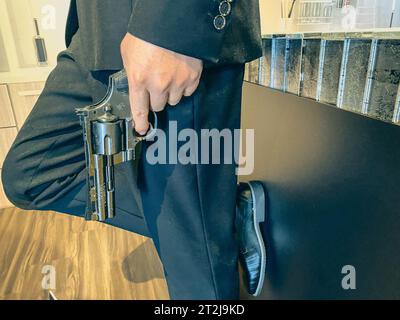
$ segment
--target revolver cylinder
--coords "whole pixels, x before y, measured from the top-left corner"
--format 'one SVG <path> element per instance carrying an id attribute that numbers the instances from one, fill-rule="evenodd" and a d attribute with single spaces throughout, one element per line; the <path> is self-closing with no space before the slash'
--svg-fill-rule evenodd
<path id="1" fill-rule="evenodd" d="M 93 139 L 93 148 L 94 154 L 102 155 L 107 156 L 112 156 L 121 152 L 123 149 L 124 135 L 125 137 L 123 122 L 124 121 L 119 120 L 112 122 L 94 121 L 92 125 Z"/>

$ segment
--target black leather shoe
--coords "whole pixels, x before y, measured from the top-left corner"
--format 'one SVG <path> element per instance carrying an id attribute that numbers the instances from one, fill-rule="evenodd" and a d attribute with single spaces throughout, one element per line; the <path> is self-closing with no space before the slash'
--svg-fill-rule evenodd
<path id="1" fill-rule="evenodd" d="M 239 247 L 239 260 L 243 269 L 246 279 L 248 292 L 255 296 L 259 295 L 263 286 L 266 266 L 266 251 L 260 228 L 260 223 L 265 221 L 265 192 L 262 183 L 253 181 L 248 183 L 239 183 L 237 191 L 237 200 L 235 225 L 236 229 L 236 235 Z"/>

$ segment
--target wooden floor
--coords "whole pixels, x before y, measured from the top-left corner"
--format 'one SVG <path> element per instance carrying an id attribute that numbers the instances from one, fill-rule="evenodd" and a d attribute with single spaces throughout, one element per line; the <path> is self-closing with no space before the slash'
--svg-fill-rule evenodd
<path id="1" fill-rule="evenodd" d="M 168 291 L 164 278 L 161 264 L 156 253 L 152 240 L 96 222 L 87 222 L 80 218 L 49 212 L 24 211 L 14 208 L 0 210 L 0 299 L 47 299 L 48 291 L 42 288 L 44 266 L 53 266 L 55 271 L 56 287 L 53 291 L 58 299 L 168 299 Z"/>

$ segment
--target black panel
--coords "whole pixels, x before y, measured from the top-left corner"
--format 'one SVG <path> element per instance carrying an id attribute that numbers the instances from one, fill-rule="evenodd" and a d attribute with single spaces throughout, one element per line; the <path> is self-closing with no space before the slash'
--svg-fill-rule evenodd
<path id="1" fill-rule="evenodd" d="M 263 226 L 268 245 L 268 267 L 266 281 L 261 299 L 309 299 L 400 298 L 400 209 L 399 205 L 400 187 L 400 127 L 310 100 L 252 84 L 245 83 L 244 91 L 243 128 L 255 128 L 256 140 L 255 171 L 253 175 L 241 180 L 256 179 L 264 182 L 269 195 L 268 222 Z M 344 265 L 352 265 L 357 269 L 356 290 L 344 290 L 341 286 L 343 275 L 341 271 Z"/>

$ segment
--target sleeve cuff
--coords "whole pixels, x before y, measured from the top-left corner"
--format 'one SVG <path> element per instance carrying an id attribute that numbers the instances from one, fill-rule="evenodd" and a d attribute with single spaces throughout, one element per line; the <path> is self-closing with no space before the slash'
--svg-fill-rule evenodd
<path id="1" fill-rule="evenodd" d="M 218 63 L 220 59 L 220 55 L 223 43 L 224 30 L 217 30 L 214 26 L 214 20 L 218 13 L 218 5 L 215 6 L 216 1 L 192 0 L 138 0 L 133 10 L 128 27 L 128 32 L 137 37 L 143 40 L 166 49 L 203 60 L 207 62 Z"/>

